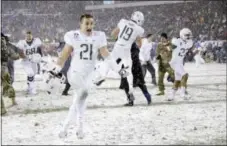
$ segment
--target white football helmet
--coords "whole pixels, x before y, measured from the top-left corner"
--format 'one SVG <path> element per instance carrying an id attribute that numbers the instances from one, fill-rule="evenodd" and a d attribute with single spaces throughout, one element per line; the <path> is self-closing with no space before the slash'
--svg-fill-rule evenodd
<path id="1" fill-rule="evenodd" d="M 133 12 L 131 16 L 131 20 L 135 21 L 139 26 L 142 26 L 144 22 L 144 17 L 143 13 L 139 11 L 134 11 L 136 12 Z"/>
<path id="2" fill-rule="evenodd" d="M 180 32 L 180 38 L 184 40 L 185 41 L 193 39 L 192 38 L 192 34 L 191 30 L 187 28 L 183 28 Z"/>

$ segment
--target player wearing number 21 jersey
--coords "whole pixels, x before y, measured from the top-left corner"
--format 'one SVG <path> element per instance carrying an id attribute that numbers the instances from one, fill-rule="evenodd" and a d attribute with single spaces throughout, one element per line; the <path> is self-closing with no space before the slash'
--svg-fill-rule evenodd
<path id="1" fill-rule="evenodd" d="M 96 62 L 98 55 L 98 51 L 107 61 L 109 54 L 107 47 L 107 41 L 105 33 L 100 31 L 93 31 L 94 24 L 94 20 L 92 15 L 88 14 L 85 14 L 80 17 L 80 29 L 72 31 L 67 32 L 64 37 L 65 43 L 66 43 L 59 57 L 55 66 L 52 70 L 55 74 L 59 73 L 65 62 L 70 55 L 72 58 L 69 70 L 68 71 L 68 80 L 70 84 L 75 90 L 74 99 L 69 109 L 69 112 L 63 124 L 63 126 L 59 133 L 59 137 L 67 137 L 67 130 L 72 119 L 76 117 L 78 124 L 77 136 L 82 139 L 84 135 L 83 130 L 83 122 L 85 107 L 86 107 L 85 102 L 91 89 L 93 85 L 93 74 L 95 67 Z"/>
<path id="2" fill-rule="evenodd" d="M 17 43 L 17 47 L 23 50 L 24 54 L 26 57 L 22 59 L 22 64 L 26 73 L 27 73 L 27 80 L 28 88 L 27 90 L 28 94 L 36 94 L 36 88 L 34 80 L 35 76 L 37 73 L 37 68 L 38 70 L 37 64 L 41 59 L 42 53 L 41 49 L 42 43 L 40 39 L 38 38 L 33 38 L 32 34 L 29 30 L 26 34 L 26 38 L 25 40 L 21 40 Z"/>
<path id="3" fill-rule="evenodd" d="M 185 28 L 180 31 L 180 38 L 173 38 L 171 42 L 172 44 L 172 58 L 170 62 L 169 63 L 172 68 L 174 71 L 175 76 L 175 80 L 173 89 L 172 93 L 169 98 L 169 100 L 173 100 L 174 97 L 177 90 L 180 85 L 181 87 L 181 97 L 186 98 L 187 98 L 187 95 L 185 95 L 185 91 L 188 77 L 188 74 L 184 69 L 183 61 L 186 54 L 192 47 L 193 45 L 192 36 L 192 32 L 187 28 Z"/>

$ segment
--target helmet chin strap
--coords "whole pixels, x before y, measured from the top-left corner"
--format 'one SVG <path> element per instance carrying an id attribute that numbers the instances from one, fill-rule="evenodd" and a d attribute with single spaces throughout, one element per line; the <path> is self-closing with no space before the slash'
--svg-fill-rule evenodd
<path id="1" fill-rule="evenodd" d="M 131 21 L 132 21 L 137 24 L 137 22 L 136 21 L 131 19 Z"/>

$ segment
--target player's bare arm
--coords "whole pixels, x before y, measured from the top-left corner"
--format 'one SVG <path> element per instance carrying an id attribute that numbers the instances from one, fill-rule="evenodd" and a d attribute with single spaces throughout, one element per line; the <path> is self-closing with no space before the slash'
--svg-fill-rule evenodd
<path id="1" fill-rule="evenodd" d="M 120 31 L 120 30 L 117 26 L 111 33 L 111 38 L 115 40 L 116 40 Z"/>
<path id="2" fill-rule="evenodd" d="M 140 49 L 142 45 L 142 38 L 141 37 L 137 37 L 136 42 L 137 45 Z"/>
<path id="3" fill-rule="evenodd" d="M 103 46 L 105 47 L 101 47 L 100 50 L 99 48 L 101 56 L 104 57 L 108 57 L 110 54 L 107 48 L 107 46 Z"/>
<path id="4" fill-rule="evenodd" d="M 69 57 L 73 50 L 72 46 L 69 46 L 71 45 L 66 44 L 63 49 L 62 52 L 61 52 L 59 57 L 57 61 L 57 65 L 59 65 L 59 66 L 63 67 L 65 62 L 68 58 Z"/>

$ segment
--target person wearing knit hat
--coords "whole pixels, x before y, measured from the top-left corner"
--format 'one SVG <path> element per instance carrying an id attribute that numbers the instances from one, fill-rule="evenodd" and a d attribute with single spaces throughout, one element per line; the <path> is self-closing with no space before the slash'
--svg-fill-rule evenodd
<path id="1" fill-rule="evenodd" d="M 171 60 L 172 54 L 171 45 L 169 41 L 168 42 L 168 37 L 166 33 L 161 33 L 160 38 L 160 43 L 159 41 L 156 53 L 156 58 L 158 62 L 158 82 L 159 92 L 155 95 L 163 95 L 165 94 L 164 89 L 165 91 L 164 82 L 164 78 L 166 71 L 169 75 L 169 79 L 173 79 L 171 80 L 174 81 L 174 72 L 172 68 L 170 67 L 169 62 Z"/>

